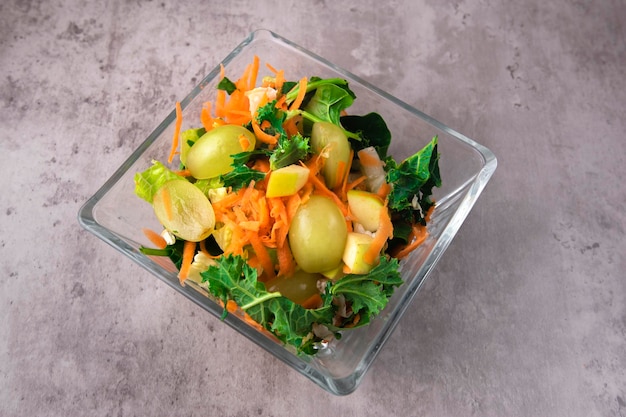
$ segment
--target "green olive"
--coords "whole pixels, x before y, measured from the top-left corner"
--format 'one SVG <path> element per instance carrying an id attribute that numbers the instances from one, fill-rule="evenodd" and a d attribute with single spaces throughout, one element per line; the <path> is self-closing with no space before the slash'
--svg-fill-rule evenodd
<path id="1" fill-rule="evenodd" d="M 345 219 L 341 211 L 331 199 L 322 196 L 314 195 L 296 211 L 290 227 L 288 237 L 293 256 L 300 268 L 307 272 L 325 272 L 336 268 L 341 262 L 347 236 L 347 228 Z"/>
<path id="2" fill-rule="evenodd" d="M 232 155 L 246 151 L 250 151 L 254 149 L 256 142 L 255 135 L 242 126 L 236 125 L 225 125 L 214 128 L 200 137 L 188 151 L 186 157 L 186 166 L 189 170 L 192 176 L 198 179 L 206 179 L 215 177 L 230 172 L 234 168 L 230 165 L 233 163 Z M 249 144 L 246 149 L 242 149 L 242 142 L 240 138 L 243 134 Z"/>
<path id="3" fill-rule="evenodd" d="M 322 167 L 322 172 L 327 186 L 331 189 L 335 188 L 341 181 L 339 169 L 342 164 L 345 170 L 349 161 L 351 147 L 348 138 L 340 127 L 330 122 L 317 122 L 313 124 L 310 140 L 312 149 L 316 154 L 320 154 L 324 149 L 328 156 Z"/>
<path id="4" fill-rule="evenodd" d="M 154 195 L 153 206 L 156 216 L 163 226 L 176 236 L 184 240 L 196 242 L 206 239 L 213 231 L 215 224 L 215 217 L 213 208 L 207 197 L 203 194 L 201 190 L 186 180 L 171 180 L 162 185 Z"/>
<path id="5" fill-rule="evenodd" d="M 320 274 L 314 273 L 309 273 L 302 270 L 297 270 L 292 276 L 280 276 L 265 284 L 269 292 L 279 292 L 284 296 L 288 298 L 292 301 L 298 304 L 302 304 L 315 294 L 319 294 L 319 291 L 317 287 L 317 280 L 324 278 Z"/>

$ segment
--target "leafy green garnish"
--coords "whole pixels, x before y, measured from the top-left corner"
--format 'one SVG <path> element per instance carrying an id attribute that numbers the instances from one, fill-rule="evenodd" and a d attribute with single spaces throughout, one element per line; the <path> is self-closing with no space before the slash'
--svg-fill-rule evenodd
<path id="1" fill-rule="evenodd" d="M 368 275 L 348 275 L 333 283 L 328 281 L 326 294 L 322 294 L 323 305 L 316 309 L 307 309 L 282 296 L 279 292 L 269 292 L 262 283 L 258 282 L 257 270 L 249 266 L 244 258 L 232 254 L 216 259 L 216 265 L 201 273 L 204 282 L 208 283 L 208 290 L 225 304 L 231 299 L 253 319 L 285 343 L 295 346 L 299 351 L 309 354 L 315 353 L 308 340 L 316 341 L 312 333 L 313 324 L 323 325 L 332 331 L 338 331 L 343 328 L 334 324 L 338 306 L 332 301 L 336 297 L 343 297 L 347 302 L 352 313 L 346 320 L 350 323 L 358 313 L 360 320 L 357 326 L 365 325 L 387 305 L 389 297 L 393 294 L 394 288 L 402 284 L 398 269 L 398 263 L 396 259 L 389 260 L 383 256 L 378 264 Z M 227 315 L 225 308 L 222 318 Z"/>
<path id="2" fill-rule="evenodd" d="M 233 190 L 237 190 L 250 184 L 251 181 L 258 181 L 264 179 L 266 174 L 263 172 L 255 170 L 245 165 L 235 165 L 233 170 L 220 176 L 224 187 L 232 187 Z"/>
<path id="3" fill-rule="evenodd" d="M 389 195 L 389 208 L 406 216 L 413 216 L 413 219 L 406 219 L 412 222 L 418 221 L 423 223 L 423 215 L 433 204 L 430 199 L 433 187 L 441 185 L 441 180 L 438 163 L 439 157 L 437 150 L 437 135 L 425 147 L 398 165 L 390 168 L 387 173 L 387 180 L 393 187 Z"/>
<path id="4" fill-rule="evenodd" d="M 224 185 L 219 176 L 213 178 L 198 180 L 196 180 L 193 184 L 203 192 L 203 194 L 208 195 L 209 190 L 217 188 L 224 186 Z"/>
<path id="5" fill-rule="evenodd" d="M 359 138 L 350 137 L 351 144 L 355 152 L 373 145 L 381 159 L 385 159 L 387 155 L 387 151 L 391 141 L 391 134 L 382 116 L 377 113 L 370 113 L 363 116 L 353 115 L 342 116 L 340 121 L 343 128 L 356 134 Z"/>
<path id="6" fill-rule="evenodd" d="M 266 133 L 273 135 L 278 134 L 279 136 L 276 147 L 272 152 L 267 152 L 270 156 L 269 160 L 271 169 L 273 170 L 290 165 L 305 159 L 310 151 L 309 142 L 308 138 L 304 137 L 299 133 L 289 138 L 283 127 L 287 114 L 280 109 L 276 108 L 276 99 L 257 109 L 257 122 L 260 124 L 265 121 L 269 122 L 270 126 L 265 129 Z"/>
<path id="7" fill-rule="evenodd" d="M 274 170 L 296 163 L 301 160 L 305 160 L 310 151 L 309 139 L 298 133 L 290 138 L 285 135 L 280 135 L 276 148 L 270 156 L 270 168 Z"/>
<path id="8" fill-rule="evenodd" d="M 236 84 L 226 77 L 223 77 L 220 81 L 217 86 L 217 89 L 226 91 L 230 96 L 237 88 Z"/>
<path id="9" fill-rule="evenodd" d="M 169 258 L 174 264 L 176 268 L 180 269 L 182 262 L 183 251 L 184 245 L 184 241 L 177 238 L 173 245 L 169 245 L 162 249 L 150 248 L 142 246 L 139 248 L 140 252 L 148 256 L 164 256 Z"/>
<path id="10" fill-rule="evenodd" d="M 185 178 L 174 173 L 159 161 L 152 161 L 153 165 L 151 167 L 140 173 L 136 173 L 134 177 L 135 189 L 135 194 L 146 201 L 152 204 L 156 191 L 166 182 L 176 179 L 183 179 Z"/>
<path id="11" fill-rule="evenodd" d="M 246 260 L 239 256 L 229 255 L 216 259 L 216 265 L 201 273 L 203 281 L 207 283 L 210 292 L 223 301 L 225 306 L 229 299 L 235 301 L 239 308 L 247 313 L 250 317 L 285 343 L 294 346 L 298 349 L 302 347 L 304 339 L 309 337 L 313 323 L 328 322 L 332 320 L 333 312 L 330 298 L 326 297 L 324 305 L 317 309 L 306 309 L 286 298 L 277 292 L 268 292 L 263 284 L 257 281 L 257 271 L 247 264 Z M 225 308 L 222 318 L 226 316 L 227 312 Z"/>
<path id="12" fill-rule="evenodd" d="M 398 271 L 398 260 L 394 258 L 389 259 L 382 255 L 378 265 L 372 269 L 369 273 L 364 275 L 350 274 L 342 278 L 329 287 L 330 293 L 335 296 L 342 294 L 351 305 L 354 314 L 360 314 L 360 325 L 368 323 L 372 317 L 376 315 L 387 305 L 389 298 L 394 293 L 394 288 L 402 284 L 403 282 Z"/>
<path id="13" fill-rule="evenodd" d="M 341 125 L 340 122 L 341 112 L 352 105 L 355 96 L 350 90 L 331 83 L 325 83 L 320 85 L 315 89 L 315 93 L 304 107 L 304 111 L 322 120 L 331 122 L 339 126 Z"/>
<path id="14" fill-rule="evenodd" d="M 261 125 L 265 121 L 269 122 L 270 126 L 269 128 L 265 129 L 266 133 L 273 135 L 277 134 L 282 135 L 286 135 L 286 134 L 282 125 L 286 118 L 286 114 L 282 111 L 276 107 L 276 100 L 273 100 L 258 108 L 256 118 L 258 124 Z"/>

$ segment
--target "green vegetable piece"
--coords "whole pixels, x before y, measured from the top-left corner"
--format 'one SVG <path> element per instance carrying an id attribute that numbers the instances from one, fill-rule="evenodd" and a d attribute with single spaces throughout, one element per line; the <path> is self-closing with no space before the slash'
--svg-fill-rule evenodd
<path id="1" fill-rule="evenodd" d="M 340 125 L 340 121 L 341 111 L 352 105 L 354 98 L 347 90 L 334 84 L 323 84 L 316 89 L 314 95 L 308 102 L 304 108 L 305 111 L 317 117 L 322 120 L 331 122 L 336 125 Z"/>
<path id="2" fill-rule="evenodd" d="M 375 148 L 381 159 L 386 159 L 388 148 L 391 141 L 391 133 L 381 115 L 377 113 L 370 113 L 363 116 L 353 115 L 342 116 L 340 121 L 343 128 L 356 134 L 358 138 L 351 137 L 350 140 L 353 149 L 357 152 L 362 149 L 372 146 Z"/>
<path id="3" fill-rule="evenodd" d="M 154 195 L 157 191 L 165 182 L 183 178 L 170 170 L 159 161 L 152 161 L 153 165 L 151 167 L 140 173 L 136 173 L 134 177 L 135 189 L 135 194 L 146 201 L 152 204 Z"/>
<path id="4" fill-rule="evenodd" d="M 393 294 L 395 288 L 403 283 L 398 270 L 398 260 L 394 258 L 389 259 L 381 255 L 379 264 L 375 267 L 367 274 L 363 275 L 351 274 L 345 276 L 337 281 L 329 287 L 330 293 L 335 296 L 343 295 L 351 304 L 354 314 L 360 314 L 360 320 L 359 325 L 363 325 L 369 322 L 372 317 L 376 315 L 387 305 L 389 297 Z"/>
<path id="5" fill-rule="evenodd" d="M 389 208 L 395 211 L 400 212 L 407 211 L 412 213 L 416 221 L 423 221 L 423 213 L 433 204 L 430 200 L 433 187 L 441 185 L 441 180 L 438 163 L 439 157 L 437 150 L 437 143 L 438 139 L 436 135 L 425 147 L 398 165 L 390 168 L 387 174 L 387 181 L 394 186 L 389 196 Z M 414 204 L 414 198 L 417 198 L 418 208 Z"/>
<path id="6" fill-rule="evenodd" d="M 245 259 L 239 256 L 229 255 L 216 259 L 216 265 L 201 273 L 204 282 L 208 283 L 208 288 L 211 293 L 223 301 L 224 305 L 231 299 L 255 321 L 274 334 L 285 343 L 300 348 L 304 346 L 302 341 L 310 334 L 313 323 L 324 323 L 332 321 L 333 314 L 331 301 L 330 297 L 325 297 L 323 306 L 317 309 L 306 309 L 283 296 L 278 292 L 269 292 L 262 283 L 257 281 L 257 271 L 248 265 Z M 222 318 L 226 317 L 227 313 L 225 308 Z"/>
<path id="7" fill-rule="evenodd" d="M 290 138 L 285 135 L 280 135 L 276 148 L 272 153 L 269 160 L 271 169 L 274 170 L 294 164 L 301 160 L 305 160 L 310 152 L 309 139 L 298 133 Z"/>
<path id="8" fill-rule="evenodd" d="M 180 160 L 183 165 L 186 165 L 186 158 L 190 148 L 202 136 L 206 133 L 206 128 L 192 128 L 181 132 L 181 141 L 182 139 L 181 149 Z"/>
<path id="9" fill-rule="evenodd" d="M 221 176 L 223 186 L 227 187 L 231 187 L 236 190 L 249 185 L 251 181 L 259 181 L 264 179 L 266 174 L 263 172 L 252 169 L 245 165 L 237 165 L 229 172 Z"/>
<path id="10" fill-rule="evenodd" d="M 226 77 L 223 77 L 220 81 L 217 86 L 217 89 L 226 91 L 230 96 L 237 88 L 236 84 Z"/>

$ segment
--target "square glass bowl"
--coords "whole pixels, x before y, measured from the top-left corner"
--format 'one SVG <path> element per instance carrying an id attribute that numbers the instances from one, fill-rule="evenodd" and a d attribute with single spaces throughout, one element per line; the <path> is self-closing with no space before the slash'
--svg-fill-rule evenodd
<path id="1" fill-rule="evenodd" d="M 435 135 L 439 137 L 440 169 L 443 185 L 433 191 L 437 205 L 429 225 L 429 238 L 401 263 L 401 274 L 404 284 L 398 288 L 382 313 L 365 327 L 344 332 L 343 337 L 330 343 L 315 356 L 298 356 L 292 350 L 251 326 L 234 314 L 229 314 L 224 322 L 329 392 L 338 395 L 349 394 L 355 390 L 426 278 L 444 253 L 496 168 L 496 158 L 490 150 L 371 85 L 360 78 L 272 32 L 260 30 L 252 33 L 222 61 L 227 75 L 236 80 L 256 55 L 261 59 L 259 78 L 270 74 L 264 63 L 283 70 L 288 79 L 297 80 L 304 76 L 339 77 L 346 79 L 358 98 L 349 110 L 351 114 L 380 113 L 385 120 L 392 134 L 392 143 L 388 151 L 399 161 L 421 149 Z M 141 228 L 161 229 L 151 206 L 134 194 L 133 175 L 148 168 L 153 160 L 166 161 L 175 127 L 175 111 L 169 115 L 130 156 L 112 176 L 79 211 L 79 222 L 86 229 L 137 263 L 184 296 L 215 316 L 221 317 L 222 306 L 209 297 L 204 290 L 191 284 L 183 287 L 179 284 L 176 267 L 167 259 L 146 257 L 138 248 L 150 245 Z M 220 70 L 218 65 L 180 102 L 184 113 L 182 130 L 200 126 L 200 112 L 204 101 L 214 101 Z"/>

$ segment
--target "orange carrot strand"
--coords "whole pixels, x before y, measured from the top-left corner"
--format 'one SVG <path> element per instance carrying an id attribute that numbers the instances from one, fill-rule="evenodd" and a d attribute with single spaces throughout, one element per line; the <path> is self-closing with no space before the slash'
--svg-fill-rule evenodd
<path id="1" fill-rule="evenodd" d="M 182 111 L 180 102 L 177 101 L 175 107 L 176 118 L 172 144 L 170 152 L 168 159 L 168 163 L 171 164 L 177 152 L 178 147 L 179 143 L 179 137 L 182 124 Z"/>
<path id="2" fill-rule="evenodd" d="M 167 243 L 163 237 L 159 234 L 156 232 L 152 230 L 147 228 L 143 228 L 142 230 L 145 236 L 154 244 L 156 248 L 161 249 L 165 249 L 163 248 L 167 247 Z"/>
<path id="3" fill-rule="evenodd" d="M 184 283 L 187 278 L 191 264 L 192 264 L 196 249 L 196 242 L 185 241 L 183 248 L 183 254 L 181 266 L 178 276 L 180 281 L 180 285 L 184 285 Z"/>
<path id="4" fill-rule="evenodd" d="M 304 77 L 300 80 L 299 84 L 299 88 L 298 93 L 295 100 L 294 100 L 289 108 L 289 110 L 296 110 L 299 108 L 303 101 L 306 94 L 307 83 L 307 79 L 308 78 Z"/>

